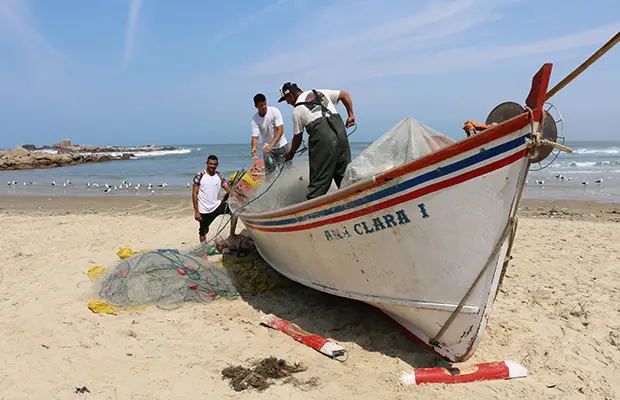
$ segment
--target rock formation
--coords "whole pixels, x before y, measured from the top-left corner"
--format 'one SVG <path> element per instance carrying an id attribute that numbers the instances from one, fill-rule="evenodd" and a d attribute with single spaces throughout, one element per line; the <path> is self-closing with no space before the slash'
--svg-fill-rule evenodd
<path id="1" fill-rule="evenodd" d="M 66 166 L 92 162 L 100 162 L 116 160 L 127 160 L 131 158 L 132 154 L 126 153 L 117 156 L 107 155 L 94 155 L 75 153 L 70 154 L 66 153 L 53 154 L 41 152 L 35 152 L 29 151 L 22 147 L 17 147 L 10 151 L 0 151 L 0 170 L 16 170 L 27 169 L 50 168 Z"/>
<path id="2" fill-rule="evenodd" d="M 174 147 L 157 147 L 153 145 L 127 148 L 114 146 L 97 146 L 72 144 L 69 139 L 65 139 L 60 143 L 49 146 L 37 147 L 32 144 L 26 144 L 9 151 L 7 150 L 0 150 L 0 170 L 12 170 L 46 168 L 50 168 L 94 162 L 100 162 L 118 160 L 130 160 L 134 152 L 147 152 L 167 150 L 178 150 Z M 41 152 L 41 150 L 53 150 L 57 154 L 53 154 L 46 152 Z M 106 153 L 116 153 L 119 155 L 104 154 Z"/>

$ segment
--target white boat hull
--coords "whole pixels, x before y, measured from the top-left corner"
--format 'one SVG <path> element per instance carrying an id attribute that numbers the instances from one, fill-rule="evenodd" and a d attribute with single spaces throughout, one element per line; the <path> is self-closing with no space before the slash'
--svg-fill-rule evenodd
<path id="1" fill-rule="evenodd" d="M 329 293 L 362 301 L 376 307 L 397 322 L 428 348 L 454 362 L 466 360 L 472 355 L 484 331 L 498 287 L 502 270 L 515 234 L 516 213 L 529 165 L 528 140 L 539 125 L 524 115 L 503 124 L 495 134 L 491 131 L 471 137 L 405 166 L 317 199 L 268 213 L 238 213 L 239 217 L 252 234 L 259 253 L 272 267 L 285 276 L 304 285 Z"/>

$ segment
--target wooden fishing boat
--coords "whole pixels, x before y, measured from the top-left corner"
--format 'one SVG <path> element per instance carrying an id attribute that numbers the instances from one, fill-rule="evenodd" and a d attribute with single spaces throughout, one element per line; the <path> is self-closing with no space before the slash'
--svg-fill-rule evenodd
<path id="1" fill-rule="evenodd" d="M 547 156 L 554 145 L 552 137 L 546 138 L 542 128 L 548 115 L 543 109 L 552 67 L 546 63 L 532 79 L 532 86 L 521 112 L 511 117 L 499 116 L 499 123 L 441 149 L 315 199 L 277 209 L 258 212 L 231 206 L 252 235 L 260 254 L 272 267 L 285 276 L 306 286 L 335 295 L 358 300 L 372 305 L 401 326 L 410 337 L 452 362 L 466 361 L 474 352 L 488 323 L 501 279 L 508 263 L 517 226 L 517 210 L 531 162 Z M 246 187 L 243 192 L 251 198 L 253 190 Z"/>

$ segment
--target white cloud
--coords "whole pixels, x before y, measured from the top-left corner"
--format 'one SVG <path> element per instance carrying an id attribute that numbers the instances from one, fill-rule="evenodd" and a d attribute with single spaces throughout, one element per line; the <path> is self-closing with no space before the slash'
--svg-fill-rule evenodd
<path id="1" fill-rule="evenodd" d="M 128 20 L 126 28 L 125 39 L 125 48 L 123 64 L 124 66 L 128 65 L 132 58 L 134 53 L 137 31 L 137 27 L 139 19 L 141 6 L 142 6 L 142 0 L 129 0 L 129 11 Z"/>
<path id="2" fill-rule="evenodd" d="M 263 8 L 259 11 L 246 16 L 240 20 L 230 28 L 217 34 L 214 39 L 215 42 L 219 42 L 226 38 L 235 34 L 245 29 L 259 21 L 263 19 L 268 15 L 272 13 L 290 1 L 288 0 L 278 0 L 278 1 Z M 261 5 L 264 3 L 260 3 Z"/>
<path id="3" fill-rule="evenodd" d="M 23 55 L 30 57 L 37 55 L 43 58 L 52 59 L 59 61 L 63 60 L 63 55 L 47 42 L 43 36 L 39 34 L 35 28 L 25 0 L 2 0 L 0 3 L 0 41 L 5 41 L 13 46 Z"/>
<path id="4" fill-rule="evenodd" d="M 51 103 L 58 104 L 59 96 L 65 95 L 71 90 L 67 82 L 67 58 L 59 51 L 37 30 L 26 0 L 0 0 L 0 42 L 7 44 L 8 54 L 7 60 L 0 64 L 3 71 L 0 72 L 2 89 L 1 95 L 16 102 L 27 102 L 32 105 L 38 103 L 44 106 Z"/>
<path id="5" fill-rule="evenodd" d="M 413 13 L 400 10 L 395 15 L 381 9 L 383 3 L 376 1 L 365 1 L 366 24 L 358 16 L 355 25 L 365 26 L 360 30 L 344 23 L 336 29 L 328 30 L 329 16 L 337 15 L 344 10 L 327 10 L 324 17 L 310 15 L 296 25 L 303 26 L 303 34 L 292 38 L 293 42 L 301 43 L 298 51 L 281 53 L 256 62 L 234 72 L 241 76 L 279 76 L 285 80 L 294 79 L 298 81 L 319 79 L 342 82 L 348 80 L 411 75 L 463 70 L 486 64 L 490 65 L 499 61 L 559 52 L 602 43 L 610 38 L 620 27 L 618 22 L 552 38 L 532 41 L 521 44 L 503 44 L 478 45 L 473 30 L 501 17 L 502 8 L 514 2 L 510 0 L 482 0 L 432 1 L 423 9 Z M 310 21 L 314 18 L 322 23 L 313 28 Z M 493 39 L 498 41 L 505 34 Z M 312 40 L 303 40 L 309 35 Z M 408 3 L 403 7 L 412 6 Z"/>

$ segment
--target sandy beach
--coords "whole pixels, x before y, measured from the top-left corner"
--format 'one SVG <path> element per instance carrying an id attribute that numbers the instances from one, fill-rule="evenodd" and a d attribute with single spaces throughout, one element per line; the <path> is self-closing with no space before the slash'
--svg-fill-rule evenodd
<path id="1" fill-rule="evenodd" d="M 576 202 L 524 201 L 521 206 L 519 228 L 511 261 L 486 332 L 475 355 L 466 364 L 511 359 L 529 368 L 528 378 L 454 385 L 405 386 L 398 381 L 404 371 L 437 365 L 438 359 L 415 344 L 364 304 L 324 294 L 296 284 L 260 294 L 202 304 L 189 303 L 171 311 L 155 307 L 112 315 L 92 313 L 86 305 L 94 290 L 86 272 L 93 265 L 116 266 L 118 248 L 188 248 L 197 245 L 197 224 L 193 219 L 189 197 L 33 197 L 1 196 L 0 201 L 3 252 L 0 256 L 0 399 L 218 399 L 241 398 L 280 399 L 499 399 L 620 399 L 620 205 Z M 297 379 L 314 384 L 297 385 L 278 382 L 261 393 L 254 391 L 234 392 L 220 372 L 229 365 L 245 365 L 252 360 L 271 356 L 305 363 L 309 369 L 296 375 Z M 334 339 L 351 353 L 348 360 L 340 364 L 282 334 L 259 325 L 260 317 L 268 312 L 292 321 L 304 329 Z M 89 388 L 87 393 L 74 393 L 81 387 Z"/>

